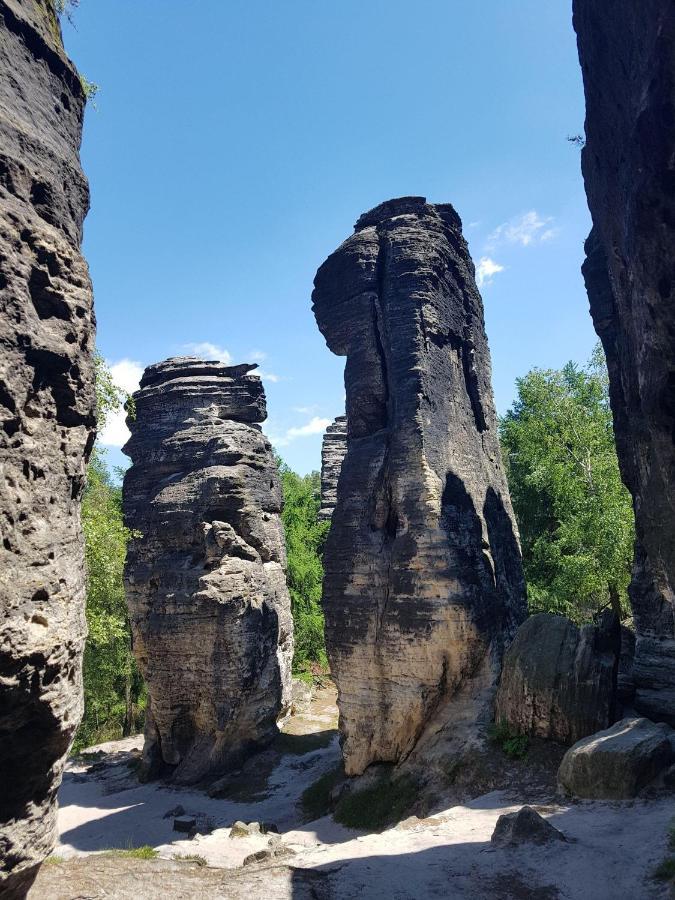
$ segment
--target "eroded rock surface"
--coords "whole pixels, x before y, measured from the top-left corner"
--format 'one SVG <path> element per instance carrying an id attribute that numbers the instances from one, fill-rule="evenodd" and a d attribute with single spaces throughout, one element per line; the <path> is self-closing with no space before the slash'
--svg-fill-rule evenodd
<path id="1" fill-rule="evenodd" d="M 574 0 L 574 18 L 586 98 L 586 145 L 582 154 L 582 169 L 594 227 L 586 245 L 587 258 L 583 268 L 593 320 L 607 357 L 615 433 L 622 476 L 633 497 L 636 520 L 636 547 L 630 596 L 636 624 L 634 675 L 636 708 L 645 715 L 675 723 L 675 444 L 672 439 L 675 420 L 675 43 L 675 8 L 670 0 L 616 0 L 609 16 L 603 0 Z"/>
<path id="2" fill-rule="evenodd" d="M 127 525 L 139 533 L 130 543 L 125 573 L 135 653 L 149 688 L 144 764 L 147 772 L 187 784 L 235 765 L 246 751 L 269 742 L 276 734 L 276 719 L 290 703 L 290 669 L 293 643 L 290 601 L 285 581 L 285 545 L 280 517 L 281 487 L 271 447 L 259 426 L 267 414 L 262 384 L 249 365 L 228 367 L 194 358 L 173 358 L 147 368 L 135 397 L 136 419 L 128 419 L 131 437 L 124 449 L 133 462 L 124 479 L 124 511 Z"/>
<path id="3" fill-rule="evenodd" d="M 617 702 L 617 677 L 621 645 L 620 623 L 610 611 L 602 615 L 599 626 L 587 625 L 580 629 L 565 617 L 542 613 L 528 618 L 520 627 L 513 642 L 506 652 L 496 704 L 496 721 L 506 721 L 515 732 L 571 744 L 586 736 L 609 726 L 615 721 Z"/>
<path id="4" fill-rule="evenodd" d="M 347 774 L 358 774 L 375 761 L 399 761 L 409 753 L 428 724 L 439 715 L 452 722 L 452 702 L 461 687 L 464 705 L 472 695 L 478 717 L 499 673 L 502 650 L 525 615 L 524 589 L 517 533 L 501 461 L 490 379 L 490 365 L 482 307 L 459 218 L 450 205 L 428 205 L 423 198 L 410 197 L 387 202 L 359 218 L 353 235 L 318 269 L 312 303 L 319 328 L 333 353 L 346 356 L 345 380 L 349 443 L 339 482 L 338 501 L 324 555 L 326 638 L 332 673 L 338 686 L 343 750 Z"/>
<path id="5" fill-rule="evenodd" d="M 56 838 L 55 799 L 67 753 L 82 712 L 81 657 L 85 633 L 84 602 L 84 558 L 79 509 L 87 458 L 93 439 L 94 415 L 92 294 L 87 267 L 80 253 L 83 220 L 88 208 L 88 186 L 80 167 L 79 150 L 85 98 L 77 72 L 64 53 L 58 24 L 49 4 L 30 0 L 0 0 L 0 513 L 0 579 L 2 602 L 0 639 L 0 895 L 22 897 L 40 862 L 50 853 Z"/>
<path id="6" fill-rule="evenodd" d="M 563 790 L 577 797 L 593 799 L 628 799 L 634 797 L 645 787 L 668 768 L 675 758 L 675 732 L 665 723 L 654 723 L 644 718 L 626 718 L 607 729 L 585 738 L 573 745 L 564 756 L 558 772 L 558 781 Z"/>
<path id="7" fill-rule="evenodd" d="M 327 428 L 324 434 L 322 444 L 321 493 L 321 504 L 318 516 L 320 520 L 330 520 L 332 516 L 337 500 L 337 485 L 347 447 L 347 421 L 346 416 L 339 416 Z"/>
<path id="8" fill-rule="evenodd" d="M 564 834 L 549 822 L 530 806 L 523 806 L 519 811 L 503 814 L 498 819 L 493 833 L 491 837 L 491 843 L 498 848 L 515 847 L 525 844 L 543 845 L 566 840 Z"/>

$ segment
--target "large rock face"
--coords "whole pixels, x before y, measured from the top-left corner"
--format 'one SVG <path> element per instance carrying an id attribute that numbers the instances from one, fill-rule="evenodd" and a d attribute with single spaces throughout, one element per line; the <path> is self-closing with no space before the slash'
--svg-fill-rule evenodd
<path id="1" fill-rule="evenodd" d="M 636 519 L 636 543 L 631 596 L 637 635 L 634 670 L 636 708 L 648 716 L 675 723 L 675 444 L 673 440 L 675 421 L 675 165 L 675 8 L 671 0 L 615 0 L 609 14 L 603 0 L 574 0 L 574 18 L 586 96 L 586 143 L 581 160 L 593 227 L 586 246 L 587 258 L 583 268 L 594 324 L 607 356 L 616 441 L 622 476 L 633 497 Z"/>
<path id="2" fill-rule="evenodd" d="M 518 538 L 500 455 L 481 302 L 459 218 L 450 205 L 430 205 L 422 198 L 401 198 L 383 204 L 360 218 L 353 235 L 320 267 L 315 280 L 313 307 L 318 324 L 332 352 L 347 356 L 345 378 L 349 443 L 339 482 L 337 503 L 324 555 L 324 603 L 328 654 L 338 688 L 344 759 L 348 775 L 362 772 L 373 761 L 401 761 L 412 749 L 432 718 L 452 721 L 452 705 L 458 692 L 474 692 L 477 715 L 498 675 L 503 647 L 526 613 Z"/>
<path id="3" fill-rule="evenodd" d="M 0 513 L 0 577 L 2 600 L 0 647 L 0 894 L 21 897 L 55 842 L 55 800 L 64 762 L 82 711 L 81 658 L 85 634 L 83 546 L 79 510 L 87 456 L 93 440 L 94 414 L 92 293 L 86 265 L 80 254 L 82 223 L 88 208 L 88 189 L 78 158 L 85 97 L 76 70 L 64 54 L 58 25 L 49 5 L 32 0 L 0 0 Z"/>
<path id="4" fill-rule="evenodd" d="M 621 647 L 621 633 L 618 619 L 610 612 L 605 612 L 598 626 L 586 625 L 580 629 L 565 617 L 542 613 L 528 618 L 519 629 L 505 656 L 496 705 L 496 721 L 505 721 L 516 732 L 571 744 L 586 736 L 609 726 L 615 721 L 617 702 L 617 677 Z"/>
<path id="5" fill-rule="evenodd" d="M 339 416 L 327 428 L 324 434 L 322 444 L 321 491 L 321 504 L 318 516 L 320 520 L 331 520 L 337 499 L 337 485 L 342 465 L 347 449 L 347 421 L 346 416 Z"/>
<path id="6" fill-rule="evenodd" d="M 124 479 L 123 501 L 126 524 L 139 533 L 130 543 L 125 574 L 136 658 L 147 682 L 149 695 L 144 761 L 147 774 L 189 783 L 234 766 L 246 751 L 270 741 L 276 733 L 276 719 L 289 703 L 292 648 L 292 622 L 284 572 L 285 546 L 280 516 L 281 488 L 271 446 L 259 428 L 266 415 L 263 385 L 248 365 L 229 367 L 192 358 L 174 358 L 147 368 L 135 396 L 136 418 L 128 420 L 131 437 L 124 449 L 133 462 Z"/>

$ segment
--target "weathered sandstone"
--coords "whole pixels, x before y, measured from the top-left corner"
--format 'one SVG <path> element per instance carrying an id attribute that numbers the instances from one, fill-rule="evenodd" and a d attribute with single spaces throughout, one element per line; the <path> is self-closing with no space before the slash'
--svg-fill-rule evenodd
<path id="1" fill-rule="evenodd" d="M 633 497 L 636 520 L 636 546 L 630 596 L 635 619 L 636 641 L 634 668 L 635 706 L 643 714 L 675 724 L 675 453 L 675 183 L 675 7 L 671 0 L 616 0 L 609 13 L 603 0 L 574 0 L 574 18 L 586 98 L 586 144 L 582 154 L 582 170 L 594 226 L 586 244 L 587 259 L 583 267 L 593 320 L 607 357 L 615 433 L 622 476 Z"/>
<path id="2" fill-rule="evenodd" d="M 586 736 L 609 726 L 615 721 L 617 704 L 617 680 L 621 643 L 620 625 L 615 615 L 607 610 L 597 625 L 586 625 L 580 629 L 565 617 L 542 613 L 531 617 L 522 624 L 506 653 L 496 703 L 496 721 L 505 721 L 515 732 L 571 744 Z"/>
<path id="3" fill-rule="evenodd" d="M 331 520 L 337 499 L 337 485 L 342 465 L 347 449 L 347 421 L 346 416 L 339 416 L 327 428 L 324 434 L 322 444 L 321 493 L 321 504 L 318 516 L 320 520 Z"/>
<path id="4" fill-rule="evenodd" d="M 266 417 L 265 397 L 260 377 L 248 373 L 256 366 L 226 366 L 193 358 L 173 358 L 147 368 L 134 398 L 137 417 L 127 419 L 132 435 L 124 449 L 133 462 L 124 479 L 123 499 L 126 524 L 138 533 L 130 543 L 125 574 L 135 653 L 149 689 L 144 765 L 146 774 L 188 784 L 236 765 L 247 751 L 270 741 L 277 732 L 276 719 L 290 703 L 290 669 L 293 643 L 290 601 L 285 581 L 285 545 L 280 517 L 281 487 L 272 450 L 259 425 Z"/>
<path id="5" fill-rule="evenodd" d="M 50 853 L 56 838 L 56 794 L 67 754 L 82 713 L 81 657 L 85 634 L 85 577 L 80 511 L 86 460 L 94 438 L 93 320 L 91 287 L 87 267 L 80 253 L 83 220 L 88 209 L 88 186 L 80 167 L 79 150 L 85 98 L 78 74 L 65 54 L 51 5 L 37 0 L 0 0 L 0 531 L 0 578 L 2 602 L 0 643 L 0 893 L 4 897 L 23 897 L 42 860 Z"/>
<path id="6" fill-rule="evenodd" d="M 328 653 L 339 693 L 340 723 L 347 774 L 358 774 L 375 761 L 400 761 L 408 755 L 431 720 L 451 721 L 455 696 L 473 696 L 477 715 L 484 710 L 499 672 L 503 648 L 525 615 L 524 589 L 518 539 L 501 460 L 490 380 L 490 364 L 481 303 L 459 217 L 450 205 L 428 205 L 423 198 L 410 197 L 386 202 L 358 219 L 354 234 L 318 269 L 312 303 L 319 328 L 333 353 L 346 356 L 345 381 L 349 442 L 340 477 L 337 506 L 325 550 L 324 604 Z"/>

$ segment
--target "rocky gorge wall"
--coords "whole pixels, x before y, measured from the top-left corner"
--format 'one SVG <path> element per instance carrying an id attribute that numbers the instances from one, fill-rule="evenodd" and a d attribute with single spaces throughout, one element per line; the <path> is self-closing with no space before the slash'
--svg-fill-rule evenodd
<path id="1" fill-rule="evenodd" d="M 346 416 L 338 416 L 331 425 L 327 427 L 322 440 L 321 490 L 321 503 L 318 515 L 320 520 L 330 520 L 332 516 L 337 500 L 337 485 L 342 465 L 347 449 L 347 421 Z"/>
<path id="2" fill-rule="evenodd" d="M 452 722 L 453 706 L 459 695 L 474 719 L 487 714 L 504 647 L 525 615 L 525 596 L 518 537 L 501 460 L 490 380 L 491 372 L 481 301 L 459 218 L 451 206 L 427 204 L 424 198 L 408 197 L 384 203 L 359 218 L 354 232 L 318 270 L 312 300 L 317 323 L 332 352 L 346 357 L 345 380 L 349 443 L 339 482 L 337 504 L 324 554 L 324 606 L 328 655 L 339 694 L 340 724 L 347 775 L 360 774 L 371 762 L 396 762 L 406 758 L 431 720 Z"/>
<path id="3" fill-rule="evenodd" d="M 135 418 L 128 418 L 131 436 L 124 449 L 133 462 L 124 479 L 123 500 L 126 525 L 136 531 L 128 550 L 125 577 L 136 658 L 148 685 L 144 763 L 147 777 L 164 776 L 176 782 L 191 783 L 240 763 L 243 754 L 270 741 L 277 734 L 276 720 L 289 704 L 293 632 L 289 596 L 285 580 L 285 547 L 281 519 L 281 486 L 272 450 L 259 425 L 266 417 L 265 395 L 260 377 L 249 373 L 255 366 L 231 366 L 186 357 L 169 359 L 146 369 L 135 397 Z"/>
<path id="4" fill-rule="evenodd" d="M 602 0 L 574 0 L 574 18 L 586 100 L 586 144 L 582 152 L 582 171 L 594 226 L 586 244 L 587 257 L 583 268 L 594 325 L 605 350 L 609 372 L 611 401 L 618 454 L 623 479 L 632 494 L 636 520 L 635 554 L 630 595 L 636 630 L 634 673 L 635 707 L 645 715 L 675 724 L 675 441 L 675 163 L 675 7 L 670 0 L 616 0 L 609 16 Z"/>
<path id="5" fill-rule="evenodd" d="M 67 754 L 82 713 L 81 659 L 85 635 L 85 573 L 80 511 L 86 461 L 94 439 L 94 400 L 92 292 L 87 267 L 80 253 L 83 221 L 89 204 L 88 185 L 80 167 L 79 152 L 85 98 L 78 73 L 65 54 L 52 5 L 36 0 L 0 0 L 0 501 L 2 618 L 0 628 L 0 892 L 3 897 L 23 897 L 41 862 L 51 851 L 56 839 L 56 796 Z"/>

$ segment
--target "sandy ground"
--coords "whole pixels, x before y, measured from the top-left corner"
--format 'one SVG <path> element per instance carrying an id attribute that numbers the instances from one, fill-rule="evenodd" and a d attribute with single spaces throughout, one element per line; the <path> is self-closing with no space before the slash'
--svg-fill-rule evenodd
<path id="1" fill-rule="evenodd" d="M 525 900 L 635 900 L 668 897 L 668 890 L 649 876 L 666 854 L 667 828 L 675 813 L 673 797 L 617 803 L 559 803 L 552 797 L 536 809 L 562 831 L 569 841 L 551 846 L 493 849 L 489 840 L 499 815 L 519 808 L 513 789 L 492 791 L 461 805 L 445 805 L 441 797 L 436 810 L 425 819 L 410 818 L 379 834 L 366 834 L 342 827 L 328 817 L 304 824 L 298 802 L 304 789 L 340 761 L 333 692 L 320 691 L 310 707 L 285 723 L 287 733 L 298 735 L 324 732 L 326 747 L 264 756 L 245 773 L 255 793 L 235 799 L 214 799 L 199 791 L 138 784 L 128 764 L 140 746 L 139 738 L 102 746 L 101 764 L 70 762 L 60 794 L 60 844 L 54 854 L 62 860 L 43 867 L 29 900 L 73 900 L 77 898 L 165 898 L 214 897 L 270 900 L 308 897 L 320 900 L 438 898 Z M 230 838 L 230 825 L 237 820 L 274 823 L 281 833 L 281 843 L 294 853 L 288 859 L 240 868 L 245 856 L 269 846 L 269 835 Z M 212 831 L 189 839 L 173 831 L 173 817 L 166 815 L 178 805 Z M 161 860 L 137 860 L 100 852 L 144 845 L 156 847 Z M 179 857 L 200 856 L 209 864 L 204 868 Z"/>

